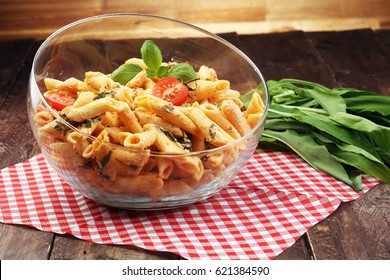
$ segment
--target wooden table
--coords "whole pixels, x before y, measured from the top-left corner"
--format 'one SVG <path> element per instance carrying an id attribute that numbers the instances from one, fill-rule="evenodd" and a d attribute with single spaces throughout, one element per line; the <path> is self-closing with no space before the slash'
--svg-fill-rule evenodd
<path id="1" fill-rule="evenodd" d="M 259 67 L 266 79 L 297 78 L 320 83 L 330 87 L 337 86 L 352 87 L 377 91 L 390 96 L 390 30 L 373 31 L 369 30 L 354 30 L 355 31 L 309 33 L 297 32 L 251 35 L 224 34 L 223 36 L 243 50 Z M 291 247 L 279 255 L 276 259 L 390 259 L 390 184 L 380 184 L 357 200 L 347 203 L 342 203 L 338 209 L 326 219 L 314 226 Z M 33 57 L 41 42 L 30 39 L 9 41 L 0 41 L 0 129 L 0 168 L 21 162 L 35 155 L 38 149 L 28 122 L 26 107 L 27 86 Z M 72 236 L 43 232 L 27 226 L 0 224 L 0 259 L 183 259 L 179 256 L 168 252 L 153 252 L 130 246 L 100 245 L 77 239 Z"/>

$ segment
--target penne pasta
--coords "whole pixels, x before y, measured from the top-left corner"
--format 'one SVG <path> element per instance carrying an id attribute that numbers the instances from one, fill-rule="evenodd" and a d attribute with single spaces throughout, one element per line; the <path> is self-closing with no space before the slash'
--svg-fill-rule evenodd
<path id="1" fill-rule="evenodd" d="M 153 145 L 156 139 L 156 130 L 148 130 L 141 132 L 137 133 L 123 132 L 119 132 L 118 137 L 120 144 L 127 148 L 137 149 L 140 150 L 144 150 L 148 148 L 152 145 Z"/>
<path id="2" fill-rule="evenodd" d="M 147 150 L 142 152 L 132 151 L 125 149 L 113 149 L 112 156 L 118 161 L 123 163 L 127 165 L 129 169 L 134 170 L 138 170 L 139 173 L 141 170 L 150 159 L 150 151 Z"/>
<path id="3" fill-rule="evenodd" d="M 182 112 L 184 112 L 196 125 L 201 132 L 205 139 L 205 141 L 210 143 L 216 146 L 223 146 L 235 140 L 217 124 L 210 119 L 205 115 L 201 109 L 192 107 L 185 107 L 187 108 L 182 108 Z"/>
<path id="4" fill-rule="evenodd" d="M 140 72 L 126 84 L 126 87 L 133 88 L 142 88 L 146 82 L 147 80 L 147 74 L 146 70 L 143 70 Z"/>
<path id="5" fill-rule="evenodd" d="M 156 132 L 156 140 L 154 144 L 158 149 L 160 151 L 166 153 L 182 154 L 186 152 L 184 148 L 170 138 L 159 128 L 153 125 L 146 125 L 144 129 L 153 130 Z M 172 160 L 179 169 L 186 170 L 191 172 L 194 178 L 200 179 L 202 175 L 203 171 L 203 165 L 201 161 L 198 157 L 194 156 L 184 156 L 180 157 L 172 157 Z"/>
<path id="6" fill-rule="evenodd" d="M 109 76 L 99 72 L 86 72 L 84 82 L 93 89 L 99 92 L 104 92 L 110 89 L 112 89 L 116 87 L 115 82 L 111 80 Z"/>
<path id="7" fill-rule="evenodd" d="M 189 84 L 189 87 L 193 89 L 190 93 L 190 97 L 197 101 L 201 101 L 215 96 L 225 92 L 230 88 L 230 84 L 229 81 L 223 80 L 217 80 L 213 81 L 205 80 L 198 80 Z"/>
<path id="8" fill-rule="evenodd" d="M 43 94 L 47 99 L 53 93 L 66 95 L 74 101 L 72 105 L 55 109 L 64 118 L 64 123 L 57 121 L 47 108 L 38 107 L 33 119 L 38 128 L 38 137 L 44 144 L 44 149 L 50 153 L 60 168 L 78 176 L 76 180 L 82 185 L 98 188 L 107 192 L 147 197 L 152 201 L 174 196 L 191 194 L 197 187 L 216 179 L 238 160 L 246 143 L 232 143 L 246 134 L 262 119 L 265 108 L 261 96 L 255 91 L 246 110 L 242 113 L 243 105 L 240 99 L 240 92 L 231 88 L 228 80 L 218 79 L 216 71 L 202 64 L 196 74 L 198 78 L 184 86 L 176 79 L 180 86 L 180 92 L 185 94 L 178 104 L 165 96 L 172 95 L 176 98 L 174 90 L 161 93 L 154 88 L 160 84 L 160 75 L 151 78 L 143 59 L 131 58 L 124 63 L 139 65 L 142 69 L 130 81 L 120 84 L 112 79 L 111 75 L 98 72 L 86 72 L 84 81 L 72 77 L 63 81 L 50 78 L 43 79 L 48 92 Z M 168 69 L 178 63 L 172 62 L 160 64 Z M 213 154 L 207 151 L 215 148 Z M 229 147 L 222 147 L 231 143 Z M 189 89 L 187 98 L 187 85 Z"/>
<path id="9" fill-rule="evenodd" d="M 138 108 L 134 111 L 134 112 L 136 116 L 139 121 L 140 125 L 153 124 L 161 127 L 170 132 L 176 137 L 183 137 L 184 135 L 182 129 L 168 121 L 152 113 L 148 110 L 142 107 Z"/>
<path id="10" fill-rule="evenodd" d="M 242 136 L 249 132 L 251 128 L 244 117 L 238 105 L 233 102 L 234 101 L 228 100 L 224 100 L 226 101 L 222 102 L 221 109 L 222 112 L 225 116 L 230 122 L 236 128 L 240 134 Z"/>
<path id="11" fill-rule="evenodd" d="M 138 133 L 143 131 L 142 127 L 139 123 L 137 118 L 134 113 L 130 108 L 125 102 L 117 101 L 118 105 L 120 105 L 121 109 L 119 110 L 118 115 L 119 118 L 127 129 L 131 132 L 134 133 Z"/>
<path id="12" fill-rule="evenodd" d="M 233 138 L 238 140 L 241 136 L 237 129 L 233 126 L 221 111 L 218 107 L 212 104 L 201 104 L 200 108 L 206 115 L 208 117 L 217 124 Z"/>
<path id="13" fill-rule="evenodd" d="M 126 130 L 126 128 L 124 127 L 105 127 L 104 129 L 107 131 L 109 138 L 110 143 L 113 143 L 120 144 L 119 138 L 118 135 L 121 132 L 125 132 Z"/>
<path id="14" fill-rule="evenodd" d="M 180 195 L 191 193 L 194 190 L 188 184 L 180 180 L 169 180 L 165 181 L 160 194 L 162 197 L 166 197 Z"/>
<path id="15" fill-rule="evenodd" d="M 73 104 L 72 106 L 75 108 L 80 107 L 87 104 L 91 102 L 96 98 L 96 94 L 90 91 L 85 91 L 83 92 L 79 92 L 76 100 Z"/>
<path id="16" fill-rule="evenodd" d="M 125 64 L 135 64 L 139 66 L 143 69 L 147 69 L 147 67 L 142 59 L 138 58 L 131 58 L 127 60 L 126 59 Z"/>
<path id="17" fill-rule="evenodd" d="M 158 176 L 163 179 L 168 179 L 170 176 L 174 168 L 174 165 L 172 160 L 168 158 L 160 157 L 158 159 L 157 157 L 157 162 Z"/>
<path id="18" fill-rule="evenodd" d="M 106 111 L 101 117 L 101 125 L 105 126 L 106 127 L 121 127 L 125 125 L 123 123 L 119 116 L 118 112 L 114 112 Z"/>
<path id="19" fill-rule="evenodd" d="M 42 110 L 36 113 L 33 118 L 34 118 L 34 122 L 36 123 L 38 127 L 41 127 L 46 125 L 54 120 L 54 118 L 52 114 L 47 110 L 45 109 L 46 110 Z"/>
<path id="20" fill-rule="evenodd" d="M 62 81 L 56 79 L 50 78 L 46 78 L 45 77 L 44 82 L 46 89 L 50 91 L 51 90 L 56 89 L 58 84 L 62 83 Z"/>
<path id="21" fill-rule="evenodd" d="M 149 195 L 153 191 L 161 189 L 164 183 L 163 179 L 160 178 L 152 174 L 145 174 L 147 175 L 129 176 L 117 176 L 114 182 L 114 184 L 109 187 L 108 191 L 113 192 L 120 193 L 124 193 L 136 195 Z"/>
<path id="22" fill-rule="evenodd" d="M 98 99 L 79 107 L 75 108 L 71 108 L 65 112 L 67 118 L 72 121 L 81 122 L 99 116 L 103 115 L 106 111 L 117 111 L 121 109 L 114 105 L 116 104 L 111 99 L 112 98 L 101 98 L 103 99 Z"/>
<path id="23" fill-rule="evenodd" d="M 244 114 L 244 116 L 247 120 L 247 122 L 252 129 L 261 119 L 263 115 L 265 108 L 262 100 L 260 96 L 257 92 L 254 92 L 250 101 L 247 109 Z"/>
<path id="24" fill-rule="evenodd" d="M 147 107 L 154 113 L 162 118 L 166 119 L 166 120 L 193 135 L 200 135 L 200 131 L 194 122 L 185 114 L 183 112 L 181 107 L 174 106 L 161 100 L 157 102 L 150 100 L 147 103 Z"/>

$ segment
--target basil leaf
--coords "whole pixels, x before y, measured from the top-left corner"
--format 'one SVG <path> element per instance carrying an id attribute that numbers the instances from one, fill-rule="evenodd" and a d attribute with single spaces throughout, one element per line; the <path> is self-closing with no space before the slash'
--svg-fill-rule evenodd
<path id="1" fill-rule="evenodd" d="M 136 76 L 139 72 L 143 70 L 139 65 L 133 64 L 123 64 L 114 71 L 111 75 L 111 79 L 116 82 L 120 83 L 122 85 L 126 85 L 128 81 L 129 81 Z"/>
<path id="2" fill-rule="evenodd" d="M 189 82 L 197 79 L 197 76 L 195 71 L 191 65 L 183 63 L 180 63 L 176 65 L 171 69 L 169 71 L 167 74 L 168 77 L 174 77 L 180 79 L 183 83 L 187 83 Z"/>
<path id="3" fill-rule="evenodd" d="M 153 78 L 156 77 L 157 73 L 158 72 L 154 69 L 147 68 L 146 70 L 147 74 L 148 79 L 149 78 Z"/>
<path id="4" fill-rule="evenodd" d="M 157 77 L 161 78 L 166 76 L 169 70 L 169 67 L 167 66 L 161 66 L 157 71 Z"/>
<path id="5" fill-rule="evenodd" d="M 156 44 L 152 41 L 150 40 L 146 40 L 143 44 L 141 48 L 141 51 L 142 59 L 147 67 L 151 70 L 157 72 L 162 63 L 162 55 L 160 50 Z"/>

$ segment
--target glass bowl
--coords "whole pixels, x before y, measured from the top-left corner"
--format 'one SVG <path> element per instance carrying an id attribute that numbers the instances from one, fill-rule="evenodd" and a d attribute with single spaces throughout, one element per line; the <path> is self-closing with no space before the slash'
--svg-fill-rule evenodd
<path id="1" fill-rule="evenodd" d="M 257 147 L 265 122 L 269 101 L 269 97 L 264 78 L 259 70 L 243 52 L 218 36 L 186 23 L 158 16 L 137 14 L 111 14 L 87 18 L 68 25 L 58 30 L 45 40 L 38 50 L 34 59 L 29 83 L 28 110 L 30 123 L 40 149 L 48 162 L 73 189 L 98 203 L 124 209 L 166 209 L 190 204 L 207 199 L 226 187 L 243 167 Z M 113 71 L 125 63 L 136 64 L 144 70 L 151 67 L 142 64 L 141 48 L 147 39 L 159 47 L 164 66 L 171 67 L 179 63 L 192 66 L 197 75 L 195 81 L 186 81 L 189 92 L 184 104 L 174 106 L 169 102 L 149 94 L 160 78 L 151 76 L 144 79 L 142 85 L 122 85 L 113 78 Z M 73 105 L 60 109 L 53 105 L 52 94 L 64 92 L 78 98 Z M 252 124 L 243 126 L 239 121 L 248 120 L 250 106 L 238 98 L 244 94 L 252 100 L 254 95 L 260 98 L 260 110 L 253 105 Z M 205 113 L 216 108 L 230 126 L 224 128 L 220 122 Z M 168 115 L 173 110 L 180 121 L 165 118 L 158 108 L 163 108 Z M 87 102 L 98 101 L 87 108 L 80 95 L 95 96 Z M 132 117 L 142 131 L 136 130 L 127 123 Z M 200 98 L 209 86 L 216 83 L 224 85 L 215 87 Z M 164 125 L 171 122 L 172 126 L 178 128 L 178 135 Z M 228 110 L 235 104 L 242 111 L 240 115 L 236 109 Z M 232 130 L 239 131 L 239 136 L 232 137 Z M 150 141 L 149 146 L 135 145 Z M 159 121 L 151 120 L 157 116 Z"/>

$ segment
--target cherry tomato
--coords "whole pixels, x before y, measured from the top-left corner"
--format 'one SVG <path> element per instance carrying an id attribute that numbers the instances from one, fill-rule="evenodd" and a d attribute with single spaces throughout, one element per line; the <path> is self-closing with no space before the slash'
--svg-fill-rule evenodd
<path id="1" fill-rule="evenodd" d="M 76 98 L 76 96 L 75 94 L 60 92 L 54 92 L 49 95 L 48 98 L 49 105 L 54 109 L 58 111 L 60 111 L 66 107 L 71 105 L 75 102 Z"/>
<path id="2" fill-rule="evenodd" d="M 161 98 L 172 103 L 174 105 L 178 106 L 182 104 L 186 99 L 188 96 L 188 89 L 179 79 L 171 77 L 166 77 L 168 78 L 163 78 L 159 81 L 157 82 L 152 91 L 152 94 L 157 97 Z"/>

